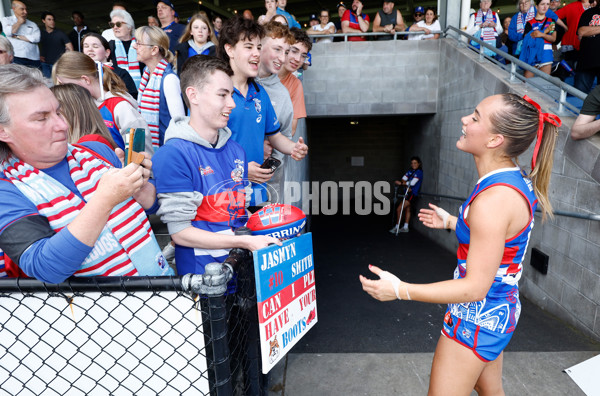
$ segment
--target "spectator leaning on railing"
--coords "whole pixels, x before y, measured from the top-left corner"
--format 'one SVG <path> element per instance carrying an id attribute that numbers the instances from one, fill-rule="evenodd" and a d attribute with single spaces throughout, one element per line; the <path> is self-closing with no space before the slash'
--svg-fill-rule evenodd
<path id="1" fill-rule="evenodd" d="M 600 114 L 600 85 L 597 85 L 587 96 L 580 111 L 580 113 L 572 127 L 571 132 L 571 138 L 575 140 L 585 139 L 594 135 L 600 131 L 600 119 L 597 118 Z"/>
<path id="2" fill-rule="evenodd" d="M 329 12 L 327 9 L 321 9 L 319 16 L 320 23 L 313 26 L 306 30 L 306 33 L 310 36 L 317 36 L 321 35 L 334 34 L 336 30 L 334 23 L 330 21 Z M 332 42 L 332 38 L 328 37 L 316 39 L 316 42 L 323 43 L 328 42 Z"/>
<path id="3" fill-rule="evenodd" d="M 148 182 L 152 163 L 146 157 L 140 165 L 132 163 L 121 169 L 121 160 L 107 145 L 91 141 L 81 146 L 69 145 L 67 139 L 67 125 L 60 113 L 58 101 L 46 86 L 41 71 L 18 65 L 0 66 L 0 206 L 0 247 L 10 260 L 0 264 L 0 270 L 4 276 L 24 273 L 45 282 L 58 283 L 72 275 L 85 276 L 169 275 L 173 274 L 162 255 L 143 209 L 156 210 L 156 189 Z"/>
<path id="4" fill-rule="evenodd" d="M 440 33 L 431 33 L 437 31 L 441 31 L 441 27 L 434 9 L 432 8 L 428 8 L 425 13 L 425 19 L 412 25 L 408 31 L 414 32 L 421 31 L 425 34 L 411 35 L 407 38 L 410 40 L 432 40 L 439 39 Z"/>
<path id="5" fill-rule="evenodd" d="M 390 0 L 384 0 L 383 3 L 382 9 L 378 11 L 374 19 L 373 26 L 373 32 L 379 32 L 390 33 L 390 36 L 378 36 L 377 40 L 391 40 L 396 32 L 403 32 L 406 28 L 402 15 L 399 10 L 394 8 L 394 1 Z"/>

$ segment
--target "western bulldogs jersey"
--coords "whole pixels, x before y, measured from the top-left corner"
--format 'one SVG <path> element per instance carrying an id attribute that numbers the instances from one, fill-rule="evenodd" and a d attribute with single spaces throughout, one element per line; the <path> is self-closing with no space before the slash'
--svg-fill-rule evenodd
<path id="1" fill-rule="evenodd" d="M 504 253 L 493 283 L 485 298 L 481 301 L 456 304 L 449 304 L 449 310 L 452 315 L 486 329 L 501 333 L 508 333 L 514 331 L 521 311 L 521 305 L 519 300 L 518 283 L 522 273 L 522 264 L 526 251 L 531 231 L 534 224 L 534 215 L 537 205 L 537 200 L 530 180 L 524 177 L 519 168 L 505 168 L 490 173 L 480 179 L 470 196 L 460 208 L 456 228 L 456 233 L 459 244 L 457 254 L 458 264 L 454 274 L 455 279 L 464 278 L 467 270 L 467 258 L 470 241 L 470 231 L 468 223 L 465 219 L 469 206 L 479 193 L 493 186 L 505 186 L 515 189 L 526 199 L 530 210 L 530 218 L 526 227 L 514 237 L 505 241 Z"/>

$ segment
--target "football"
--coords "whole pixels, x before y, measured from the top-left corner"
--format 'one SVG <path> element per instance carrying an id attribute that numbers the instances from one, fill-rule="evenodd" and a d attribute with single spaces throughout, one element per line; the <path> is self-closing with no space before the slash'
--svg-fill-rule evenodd
<path id="1" fill-rule="evenodd" d="M 253 235 L 266 235 L 281 239 L 286 239 L 294 237 L 302 231 L 306 224 L 306 214 L 300 209 L 291 205 L 277 203 L 267 205 L 252 214 L 247 223 L 247 227 L 251 230 Z"/>

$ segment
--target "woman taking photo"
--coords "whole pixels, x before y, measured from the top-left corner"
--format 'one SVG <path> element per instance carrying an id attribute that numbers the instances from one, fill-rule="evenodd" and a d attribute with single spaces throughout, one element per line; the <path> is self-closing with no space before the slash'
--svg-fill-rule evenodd
<path id="1" fill-rule="evenodd" d="M 147 130 L 145 151 L 152 156 L 153 152 L 151 139 L 146 122 L 137 110 L 137 102 L 128 94 L 124 83 L 114 74 L 110 68 L 94 61 L 83 53 L 72 51 L 64 53 L 54 65 L 52 75 L 54 85 L 72 83 L 85 88 L 93 97 L 105 123 L 118 147 L 125 149 L 125 140 L 130 128 L 142 128 Z"/>
<path id="2" fill-rule="evenodd" d="M 534 220 L 534 215 L 538 202 L 542 207 L 543 217 L 553 212 L 547 195 L 553 160 L 553 152 L 560 122 L 556 116 L 542 113 L 539 106 L 528 98 L 510 94 L 487 97 L 476 108 L 473 114 L 462 118 L 462 135 L 456 144 L 459 150 L 472 154 L 480 179 L 467 201 L 460 207 L 458 218 L 431 204 L 429 209 L 422 209 L 418 217 L 426 227 L 455 230 L 459 244 L 457 255 L 458 263 L 453 279 L 429 284 L 414 284 L 401 281 L 395 276 L 374 266 L 368 268 L 381 279 L 372 281 L 360 275 L 360 280 L 365 291 L 380 301 L 411 300 L 448 305 L 443 324 L 442 332 L 435 351 L 429 385 L 429 395 L 470 395 L 474 388 L 479 394 L 502 395 L 502 369 L 503 351 L 514 333 L 521 309 L 519 298 L 518 283 L 523 269 L 522 265 Z M 518 165 L 517 158 L 525 152 L 535 141 L 531 173 L 528 177 Z"/>
<path id="3" fill-rule="evenodd" d="M 550 18 L 546 16 L 549 6 L 549 0 L 540 0 L 537 5 L 537 12 L 535 17 L 527 22 L 524 31 L 523 45 L 519 59 L 537 68 L 546 74 L 550 74 L 553 60 L 553 55 L 552 44 L 556 39 L 555 22 Z M 531 78 L 535 75 L 531 72 L 526 70 L 523 75 L 527 78 Z"/>
<path id="4" fill-rule="evenodd" d="M 144 26 L 137 29 L 135 35 L 137 41 L 133 44 L 137 51 L 138 60 L 146 64 L 138 92 L 138 102 L 140 111 L 149 126 L 152 138 L 152 144 L 155 150 L 164 143 L 164 134 L 173 116 L 185 116 L 185 112 L 181 93 L 180 82 L 171 64 L 175 59 L 173 53 L 169 51 L 169 38 L 163 30 L 157 27 Z"/>
<path id="5" fill-rule="evenodd" d="M 126 85 L 128 93 L 135 99 L 137 98 L 137 88 L 130 74 L 125 70 L 112 63 L 109 58 L 112 52 L 108 43 L 104 37 L 97 33 L 87 33 L 82 40 L 82 52 L 87 55 L 95 61 L 100 62 L 109 67 Z"/>
<path id="6" fill-rule="evenodd" d="M 110 51 L 110 60 L 112 64 L 126 70 L 132 78 L 138 89 L 141 79 L 141 72 L 145 66 L 138 61 L 135 47 L 132 45 L 135 40 L 132 36 L 135 29 L 135 25 L 131 16 L 127 11 L 121 10 L 114 10 L 110 13 L 111 21 L 109 24 L 113 31 L 116 40 L 109 41 Z"/>
<path id="7" fill-rule="evenodd" d="M 203 55 L 216 56 L 216 46 L 218 43 L 209 20 L 205 14 L 198 13 L 193 16 L 188 23 L 176 49 L 178 75 L 180 74 L 184 63 L 190 57 L 196 55 Z"/>
<path id="8" fill-rule="evenodd" d="M 427 8 L 425 15 L 425 19 L 414 24 L 410 27 L 409 31 L 414 32 L 421 31 L 425 34 L 415 35 L 409 35 L 408 40 L 428 40 L 439 39 L 440 33 L 431 34 L 432 31 L 441 31 L 441 27 L 436 14 L 433 8 Z"/>

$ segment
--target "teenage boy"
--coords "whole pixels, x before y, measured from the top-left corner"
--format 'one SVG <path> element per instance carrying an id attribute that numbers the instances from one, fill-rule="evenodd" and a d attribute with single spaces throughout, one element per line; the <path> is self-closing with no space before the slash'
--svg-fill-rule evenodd
<path id="1" fill-rule="evenodd" d="M 199 55 L 191 58 L 185 64 L 180 77 L 181 89 L 190 112 L 190 117 L 174 117 L 165 135 L 165 143 L 153 158 L 157 192 L 160 205 L 158 213 L 166 224 L 175 246 L 175 260 L 179 276 L 188 273 L 202 274 L 207 263 L 224 261 L 230 248 L 238 247 L 250 250 L 257 250 L 272 243 L 281 244 L 276 238 L 264 236 L 235 236 L 232 230 L 246 224 L 247 218 L 245 208 L 245 189 L 248 184 L 246 156 L 241 146 L 230 139 L 231 131 L 226 127 L 235 104 L 232 97 L 233 92 L 232 71 L 224 61 L 210 56 Z"/>
<path id="2" fill-rule="evenodd" d="M 217 52 L 219 57 L 229 63 L 234 73 L 232 77 L 234 88 L 233 98 L 236 105 L 229 118 L 228 126 L 232 132 L 232 139 L 242 145 L 245 149 L 248 162 L 248 179 L 252 182 L 253 194 L 249 203 L 252 207 L 268 200 L 265 187 L 260 185 L 269 181 L 273 175 L 272 170 L 259 168 L 264 159 L 264 149 L 263 144 L 265 136 L 274 148 L 296 160 L 304 159 L 308 151 L 308 147 L 301 138 L 295 143 L 280 133 L 280 125 L 266 90 L 254 81 L 258 74 L 260 59 L 261 41 L 264 36 L 264 29 L 256 22 L 236 17 L 227 21 L 224 25 L 219 36 L 219 46 Z"/>
<path id="3" fill-rule="evenodd" d="M 312 47 L 312 44 L 306 32 L 299 29 L 292 28 L 290 31 L 294 38 L 294 41 L 290 48 L 284 67 L 282 67 L 279 73 L 279 77 L 282 83 L 289 92 L 293 106 L 294 118 L 292 124 L 292 135 L 295 135 L 298 120 L 307 116 L 302 83 L 293 73 L 300 69 L 304 64 Z"/>
<path id="4" fill-rule="evenodd" d="M 289 92 L 281 82 L 278 75 L 284 64 L 291 45 L 293 42 L 293 37 L 288 28 L 279 22 L 272 21 L 264 26 L 265 31 L 265 35 L 261 41 L 262 46 L 260 60 L 257 82 L 266 90 L 270 98 L 281 127 L 281 133 L 288 138 L 292 139 L 292 124 L 294 116 L 293 107 Z M 285 178 L 283 163 L 271 179 L 270 187 L 278 194 L 275 196 L 271 195 L 270 201 L 282 202 L 283 197 L 283 193 L 280 189 Z M 277 150 L 273 150 L 273 156 L 284 162 L 284 155 Z M 269 151 L 270 147 L 266 147 L 265 152 Z"/>

